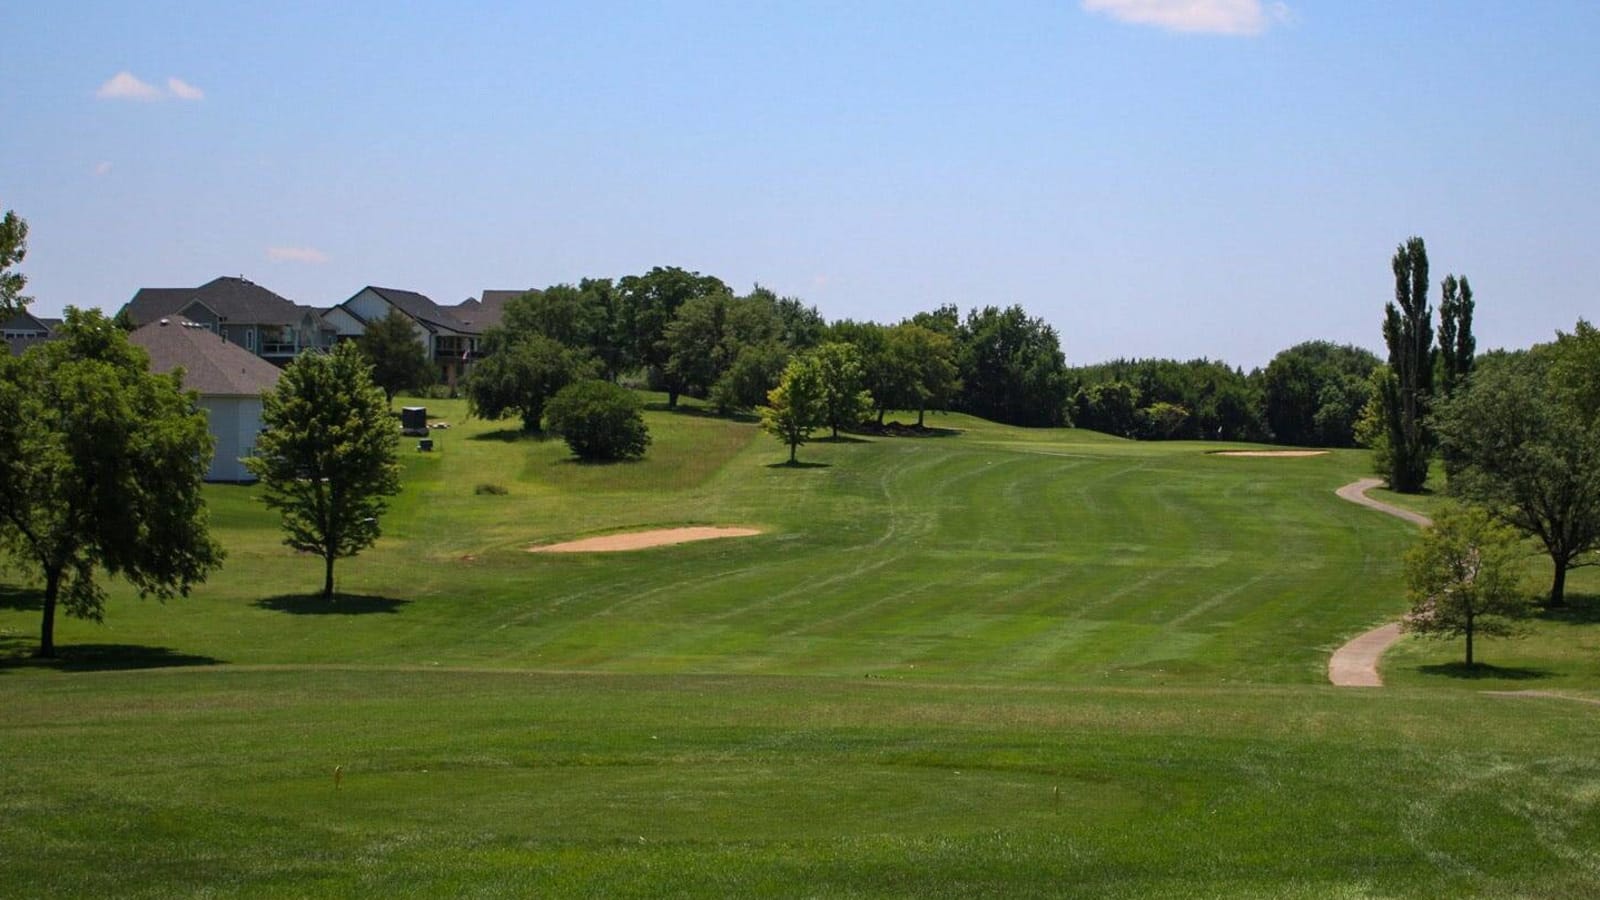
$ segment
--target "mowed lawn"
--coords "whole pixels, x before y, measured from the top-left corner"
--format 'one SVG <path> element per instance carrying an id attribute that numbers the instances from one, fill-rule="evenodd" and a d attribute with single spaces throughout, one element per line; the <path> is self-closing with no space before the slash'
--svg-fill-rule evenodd
<path id="1" fill-rule="evenodd" d="M 25 659 L 37 634 L 36 595 L 18 583 L 0 587 L 1 895 L 584 896 L 1592 896 L 1600 887 L 1600 705 L 1592 579 L 1575 581 L 1579 610 L 1537 625 L 1514 663 L 1474 680 L 1448 668 L 1456 646 L 1407 642 L 1385 670 L 1396 687 L 1356 692 L 1324 685 L 1326 655 L 1345 638 L 1402 610 L 1398 557 L 1414 530 L 1334 498 L 1332 489 L 1366 473 L 1362 453 L 1291 459 L 1221 459 L 1208 444 L 1134 444 L 1084 432 L 1016 430 L 953 415 L 931 418 L 944 437 L 856 439 L 801 448 L 805 468 L 779 467 L 786 450 L 750 425 L 692 413 L 649 412 L 655 442 L 646 461 L 610 467 L 573 464 L 560 441 L 530 441 L 434 400 L 432 413 L 451 422 L 429 455 L 407 450 L 405 481 L 378 546 L 337 568 L 342 596 L 332 607 L 307 594 L 321 582 L 319 561 L 287 551 L 255 488 L 210 487 L 215 530 L 230 552 L 225 568 L 192 597 L 157 605 L 114 585 L 104 625 L 61 621 L 62 662 L 46 667 Z M 529 554 L 528 547 L 607 532 L 688 524 L 749 525 L 763 535 L 622 554 Z M 1483 688 L 1564 695 L 1508 697 Z"/>

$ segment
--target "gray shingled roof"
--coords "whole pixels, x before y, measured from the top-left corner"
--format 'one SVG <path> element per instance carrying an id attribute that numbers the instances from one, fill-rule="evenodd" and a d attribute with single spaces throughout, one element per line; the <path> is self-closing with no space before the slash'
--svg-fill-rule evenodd
<path id="1" fill-rule="evenodd" d="M 281 371 L 274 365 L 203 327 L 172 318 L 164 325 L 159 321 L 141 327 L 130 334 L 130 341 L 149 352 L 151 372 L 164 374 L 179 368 L 184 369 L 183 386 L 209 396 L 256 396 L 275 387 Z"/>
<path id="2" fill-rule="evenodd" d="M 448 310 L 424 295 L 417 292 L 372 286 L 365 288 L 372 291 L 415 319 L 427 325 L 439 326 L 455 331 L 471 334 L 478 334 L 482 330 L 459 319 Z"/>
<path id="3" fill-rule="evenodd" d="M 469 299 L 449 310 L 479 333 L 502 324 L 505 304 L 510 300 L 528 293 L 538 293 L 537 289 L 527 290 L 483 290 L 481 299 Z"/>
<path id="4" fill-rule="evenodd" d="M 137 327 L 156 321 L 163 316 L 173 316 L 194 300 L 199 300 L 228 322 L 246 324 L 293 325 L 300 321 L 303 311 L 292 302 L 244 278 L 223 276 L 196 288 L 141 288 L 125 307 Z"/>

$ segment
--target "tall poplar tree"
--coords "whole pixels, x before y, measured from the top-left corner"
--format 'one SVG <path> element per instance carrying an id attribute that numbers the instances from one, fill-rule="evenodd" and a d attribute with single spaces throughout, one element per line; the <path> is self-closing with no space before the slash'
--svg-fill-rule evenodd
<path id="1" fill-rule="evenodd" d="M 1475 339 L 1472 332 L 1474 305 L 1471 287 L 1465 276 L 1458 277 L 1453 275 L 1447 275 L 1442 284 L 1440 311 L 1439 344 L 1440 363 L 1439 372 L 1439 385 L 1441 397 L 1450 397 L 1471 372 L 1475 356 Z"/>
<path id="2" fill-rule="evenodd" d="M 1386 305 L 1383 333 L 1389 352 L 1389 375 L 1382 381 L 1381 390 L 1390 454 L 1388 478 L 1391 489 L 1405 493 L 1421 492 L 1427 478 L 1431 443 L 1424 422 L 1433 390 L 1434 362 L 1432 312 L 1428 302 L 1428 262 L 1423 238 L 1413 237 L 1398 247 L 1392 262 L 1395 279 L 1395 300 Z"/>

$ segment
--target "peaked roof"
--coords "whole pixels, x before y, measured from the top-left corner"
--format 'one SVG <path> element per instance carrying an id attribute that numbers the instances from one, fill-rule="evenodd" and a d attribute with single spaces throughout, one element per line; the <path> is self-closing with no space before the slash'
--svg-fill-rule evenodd
<path id="1" fill-rule="evenodd" d="M 539 293 L 534 289 L 526 290 L 484 290 L 480 299 L 470 298 L 449 309 L 455 316 L 471 326 L 480 333 L 502 324 L 504 309 L 507 302 L 528 293 Z"/>
<path id="2" fill-rule="evenodd" d="M 149 352 L 151 372 L 164 374 L 182 367 L 184 388 L 212 396 L 256 396 L 275 387 L 280 374 L 276 366 L 201 326 L 175 318 L 157 320 L 130 333 L 129 340 Z"/>
<path id="3" fill-rule="evenodd" d="M 439 326 L 454 331 L 471 334 L 477 334 L 482 330 L 454 316 L 451 311 L 439 305 L 429 298 L 417 292 L 368 285 L 364 290 L 370 290 L 391 304 L 425 325 Z"/>
<path id="4" fill-rule="evenodd" d="M 141 288 L 125 307 L 137 327 L 148 324 L 164 316 L 172 317 L 195 300 L 199 300 L 225 320 L 232 323 L 289 325 L 298 323 L 304 314 L 303 310 L 291 301 L 244 278 L 224 276 L 215 279 L 197 288 Z"/>
<path id="5" fill-rule="evenodd" d="M 23 308 L 10 318 L 0 323 L 0 330 L 17 331 L 51 331 L 62 323 L 60 319 L 55 320 L 55 326 L 51 325 L 48 320 L 42 319 L 33 315 Z"/>

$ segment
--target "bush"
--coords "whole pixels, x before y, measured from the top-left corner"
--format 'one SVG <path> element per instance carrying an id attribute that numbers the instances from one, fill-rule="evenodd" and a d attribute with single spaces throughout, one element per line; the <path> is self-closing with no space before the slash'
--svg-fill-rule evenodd
<path id="1" fill-rule="evenodd" d="M 491 495 L 500 496 L 505 495 L 509 492 L 504 486 L 494 483 L 480 483 L 475 487 L 474 492 L 477 495 Z"/>
<path id="2" fill-rule="evenodd" d="M 550 429 L 563 437 L 575 455 L 587 460 L 616 460 L 642 457 L 650 440 L 641 412 L 641 404 L 632 392 L 608 381 L 589 380 L 567 385 L 552 398 L 545 410 Z"/>

